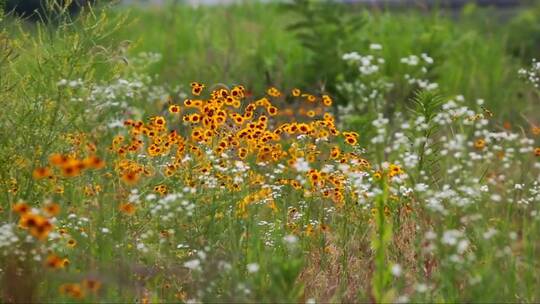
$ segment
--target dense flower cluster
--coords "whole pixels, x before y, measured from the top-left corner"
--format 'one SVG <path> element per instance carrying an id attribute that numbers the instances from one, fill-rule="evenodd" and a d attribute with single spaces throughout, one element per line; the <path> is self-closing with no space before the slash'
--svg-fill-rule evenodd
<path id="1" fill-rule="evenodd" d="M 523 68 L 518 71 L 519 75 L 537 88 L 540 88 L 540 62 L 536 61 L 534 58 L 529 68 L 526 68 L 528 69 Z"/>
<path id="2" fill-rule="evenodd" d="M 279 111 L 275 104 L 283 101 L 282 93 L 275 88 L 269 88 L 267 97 L 250 101 L 246 99 L 244 86 L 237 86 L 230 89 L 220 88 L 210 92 L 210 99 L 187 99 L 181 104 L 171 103 L 168 108 L 170 118 L 159 116 L 152 117 L 148 122 L 128 120 L 124 121 L 129 133 L 116 136 L 110 149 L 120 156 L 114 167 L 122 180 L 128 184 L 135 185 L 142 176 L 153 176 L 156 168 L 161 168 L 159 174 L 167 178 L 177 180 L 187 187 L 195 188 L 200 192 L 202 188 L 221 189 L 236 192 L 244 190 L 246 180 L 251 180 L 253 193 L 246 196 L 239 204 L 239 213 L 245 215 L 246 206 L 256 201 L 271 201 L 276 192 L 287 186 L 313 194 L 317 193 L 337 204 L 342 204 L 347 193 L 354 196 L 360 196 L 358 192 L 350 187 L 349 176 L 370 171 L 371 167 L 357 146 L 359 134 L 355 132 L 341 132 L 336 128 L 333 116 L 329 112 L 314 116 L 312 120 L 280 122 Z M 330 106 L 333 102 L 327 94 L 320 97 L 301 93 L 295 88 L 291 94 L 309 107 L 319 103 L 323 106 Z M 162 196 L 168 194 L 167 185 L 156 185 L 153 191 Z M 192 83 L 192 93 L 196 96 L 201 94 L 204 87 L 201 83 Z M 173 187 L 178 189 L 179 185 L 175 183 Z"/>

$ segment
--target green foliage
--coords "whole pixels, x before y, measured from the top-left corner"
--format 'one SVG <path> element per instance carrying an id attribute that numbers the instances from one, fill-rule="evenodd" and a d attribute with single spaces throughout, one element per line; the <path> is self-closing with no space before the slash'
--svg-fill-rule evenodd
<path id="1" fill-rule="evenodd" d="M 513 33 L 509 37 L 509 50 L 517 57 L 523 60 L 523 64 L 538 56 L 538 51 L 540 48 L 540 4 L 537 4 L 535 7 L 518 13 L 509 23 L 509 30 Z"/>
<path id="2" fill-rule="evenodd" d="M 346 11 L 351 8 L 346 5 L 341 5 L 327 1 L 297 0 L 283 5 L 286 11 L 295 12 L 297 21 L 287 26 L 286 29 L 294 32 L 297 38 L 300 42 L 309 52 L 310 59 L 306 69 L 306 85 L 318 85 L 323 88 L 327 88 L 331 93 L 337 93 L 334 84 L 337 76 L 344 68 L 344 64 L 338 60 L 343 53 L 349 50 L 352 46 L 355 40 L 362 36 L 362 30 L 365 24 L 365 20 L 361 14 L 351 14 Z"/>
<path id="3" fill-rule="evenodd" d="M 440 144 L 437 139 L 436 135 L 440 126 L 433 121 L 435 117 L 442 109 L 442 104 L 446 101 L 437 91 L 427 91 L 417 91 L 412 100 L 415 106 L 412 110 L 413 112 L 413 117 L 423 117 L 426 125 L 425 129 L 422 132 L 422 134 L 414 134 L 416 131 L 409 135 L 411 139 L 423 138 L 423 141 L 417 152 L 419 159 L 416 178 L 421 175 L 421 172 L 425 170 L 430 178 L 432 183 L 436 183 L 438 179 L 436 175 L 440 169 L 438 151 L 439 153 Z M 429 150 L 429 154 L 425 152 Z"/>
<path id="4" fill-rule="evenodd" d="M 434 117 L 438 114 L 441 109 L 441 107 L 445 100 L 441 97 L 439 93 L 435 91 L 422 90 L 416 92 L 414 97 L 411 99 L 416 107 L 413 110 L 416 115 L 425 117 L 425 122 L 431 126 L 428 130 L 427 129 L 428 134 L 432 134 L 435 128 L 432 124 Z"/>
<path id="5" fill-rule="evenodd" d="M 377 303 L 386 303 L 392 300 L 395 296 L 396 291 L 392 289 L 390 285 L 392 277 L 388 257 L 389 246 L 392 240 L 392 219 L 385 216 L 385 208 L 388 203 L 388 186 L 386 180 L 382 180 L 381 183 L 382 193 L 377 196 L 376 201 L 376 210 L 375 215 L 376 227 L 373 231 L 371 245 L 374 252 L 374 266 L 375 268 L 371 284 L 373 297 Z"/>
<path id="6" fill-rule="evenodd" d="M 99 70 L 109 79 L 116 77 L 124 64 L 115 58 L 115 46 L 109 46 L 107 38 L 123 24 L 124 16 L 111 19 L 102 11 L 90 10 L 74 19 L 64 10 L 58 7 L 60 14 L 55 17 L 61 24 L 57 26 L 40 22 L 35 27 L 35 33 L 29 35 L 25 33 L 24 24 L 17 22 L 14 28 L 20 33 L 16 40 L 6 33 L 0 34 L 2 71 L 0 78 L 0 101 L 3 106 L 10 109 L 9 113 L 3 112 L 0 127 L 0 139 L 4 144 L 0 149 L 0 159 L 2 164 L 12 164 L 22 157 L 36 161 L 42 161 L 52 150 L 62 134 L 86 130 L 91 126 L 87 116 L 79 114 L 85 113 L 86 107 L 84 103 L 72 101 L 74 91 L 63 91 L 57 84 L 62 79 L 70 80 L 82 78 L 92 81 L 98 81 L 100 76 L 95 74 Z M 2 169 L 2 174 L 18 176 L 28 174 L 17 170 L 13 166 Z M 19 131 L 20 136 L 11 136 L 11 130 Z M 25 185 L 24 191 L 30 191 L 32 182 Z"/>

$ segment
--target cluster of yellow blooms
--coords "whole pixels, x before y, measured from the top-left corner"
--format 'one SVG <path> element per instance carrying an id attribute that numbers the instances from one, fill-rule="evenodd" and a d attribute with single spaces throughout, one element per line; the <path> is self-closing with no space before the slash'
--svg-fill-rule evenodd
<path id="1" fill-rule="evenodd" d="M 342 171 L 328 172 L 321 169 L 326 164 L 346 164 L 350 172 L 370 172 L 371 164 L 360 156 L 358 145 L 359 134 L 355 132 L 342 132 L 337 129 L 333 115 L 329 111 L 309 110 L 308 119 L 280 121 L 278 103 L 285 103 L 285 95 L 274 87 L 267 90 L 267 96 L 257 99 L 247 97 L 245 88 L 240 85 L 230 88 L 218 88 L 210 92 L 208 100 L 200 97 L 206 85 L 192 82 L 192 92 L 195 97 L 178 104 L 169 99 L 168 115 L 151 117 L 148 122 L 127 120 L 123 123 L 128 129 L 128 133 L 114 137 L 110 150 L 119 155 L 115 168 L 122 180 L 129 185 L 136 185 L 142 176 L 151 176 L 155 174 L 151 160 L 167 157 L 161 173 L 166 177 L 184 177 L 185 184 L 192 187 L 202 186 L 192 179 L 197 172 L 203 175 L 213 174 L 221 183 L 232 191 L 241 190 L 239 183 L 233 181 L 230 175 L 213 169 L 212 162 L 208 157 L 209 153 L 215 155 L 223 165 L 235 160 L 253 164 L 274 164 L 264 168 L 274 168 L 283 163 L 291 178 L 280 178 L 276 181 L 270 181 L 255 172 L 251 172 L 250 185 L 272 184 L 289 185 L 308 194 L 317 192 L 337 205 L 343 205 L 345 197 L 345 175 Z M 305 103 L 301 107 L 318 109 L 332 106 L 332 99 L 327 95 L 317 96 L 303 93 L 298 89 L 293 89 L 291 96 Z M 252 187 L 248 196 L 237 204 L 237 214 L 246 216 L 246 207 L 251 201 L 267 199 L 271 208 L 275 208 L 270 191 L 266 188 L 257 190 Z M 135 209 L 133 204 L 125 203 L 120 206 L 120 210 L 131 215 Z M 309 168 L 300 172 L 291 170 L 300 161 L 306 161 Z M 165 185 L 157 185 L 153 191 L 164 196 L 168 191 Z M 308 181 L 308 185 L 300 183 L 294 174 L 301 172 Z M 388 176 L 393 176 L 404 173 L 396 166 Z M 196 166 L 186 166 L 185 158 L 196 160 Z M 338 142 L 331 138 L 342 138 Z M 353 196 L 358 194 L 348 191 Z"/>

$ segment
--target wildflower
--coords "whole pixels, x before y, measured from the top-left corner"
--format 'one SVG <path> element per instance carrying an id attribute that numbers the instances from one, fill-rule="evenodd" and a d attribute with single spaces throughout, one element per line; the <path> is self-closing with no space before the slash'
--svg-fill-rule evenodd
<path id="1" fill-rule="evenodd" d="M 536 147 L 534 150 L 534 152 L 535 156 L 540 157 L 540 147 Z"/>
<path id="2" fill-rule="evenodd" d="M 331 159 L 335 159 L 339 158 L 339 157 L 341 153 L 340 148 L 338 146 L 334 146 L 334 148 L 333 146 L 330 152 L 330 157 Z"/>
<path id="3" fill-rule="evenodd" d="M 258 272 L 260 268 L 259 264 L 255 263 L 250 263 L 245 267 L 247 267 L 247 271 L 250 273 L 254 273 Z"/>
<path id="4" fill-rule="evenodd" d="M 56 203 L 50 202 L 51 203 L 47 203 L 43 208 L 44 212 L 50 217 L 53 217 L 59 214 L 60 212 L 60 205 Z"/>
<path id="5" fill-rule="evenodd" d="M 167 192 L 167 187 L 164 185 L 159 185 L 154 187 L 154 191 L 162 195 L 166 194 Z"/>
<path id="6" fill-rule="evenodd" d="M 274 116 L 278 113 L 278 109 L 277 108 L 273 106 L 269 106 L 267 109 L 269 115 Z"/>
<path id="7" fill-rule="evenodd" d="M 330 227 L 329 226 L 325 224 L 321 224 L 319 227 L 320 231 L 324 232 L 328 232 L 330 231 Z"/>
<path id="8" fill-rule="evenodd" d="M 24 213 L 19 220 L 19 227 L 25 229 L 29 229 L 31 235 L 35 237 L 40 240 L 44 240 L 48 235 L 53 228 L 53 226 L 48 219 L 40 215 L 35 214 L 31 213 Z"/>
<path id="9" fill-rule="evenodd" d="M 69 239 L 67 243 L 67 246 L 73 248 L 77 245 L 77 241 L 74 239 Z"/>
<path id="10" fill-rule="evenodd" d="M 155 126 L 159 129 L 160 128 L 164 128 L 166 124 L 166 121 L 164 117 L 160 116 L 155 116 L 157 117 L 152 117 L 151 120 L 154 126 Z"/>
<path id="11" fill-rule="evenodd" d="M 372 50 L 382 50 L 382 45 L 374 43 L 373 43 L 371 44 L 370 44 L 369 48 Z"/>
<path id="12" fill-rule="evenodd" d="M 58 256 L 54 254 L 50 254 L 47 258 L 45 263 L 47 267 L 54 269 L 57 269 L 64 268 L 65 264 L 63 259 Z"/>
<path id="13" fill-rule="evenodd" d="M 241 159 L 245 159 L 247 155 L 248 152 L 246 148 L 240 148 L 238 151 L 238 157 Z"/>
<path id="14" fill-rule="evenodd" d="M 30 210 L 30 206 L 27 204 L 23 202 L 21 202 L 14 204 L 12 207 L 12 211 L 21 215 L 23 215 L 29 212 Z"/>
<path id="15" fill-rule="evenodd" d="M 389 169 L 389 173 L 388 173 L 390 177 L 392 177 L 400 175 L 404 173 L 400 166 L 394 164 L 390 164 Z"/>
<path id="16" fill-rule="evenodd" d="M 39 179 L 48 178 L 52 177 L 52 171 L 47 167 L 39 167 L 41 168 L 37 168 L 33 171 L 33 175 L 32 173 L 34 179 Z"/>
<path id="17" fill-rule="evenodd" d="M 316 170 L 310 170 L 309 174 L 309 178 L 312 185 L 312 186 L 316 187 L 324 185 L 324 181 L 322 180 L 322 176 L 320 172 Z"/>
<path id="18" fill-rule="evenodd" d="M 104 167 L 105 167 L 105 163 L 103 160 L 96 156 L 90 156 L 82 160 L 83 165 L 87 168 L 96 169 L 100 169 Z"/>
<path id="19" fill-rule="evenodd" d="M 316 100 L 316 96 L 309 94 L 303 94 L 302 96 L 306 97 L 306 100 L 311 103 L 314 103 Z"/>
<path id="20" fill-rule="evenodd" d="M 134 214 L 136 210 L 136 206 L 132 203 L 130 202 L 126 202 L 128 203 L 123 203 L 119 205 L 119 211 L 127 215 L 132 215 Z"/>
<path id="21" fill-rule="evenodd" d="M 540 126 L 533 126 L 531 129 L 532 134 L 536 136 L 540 135 Z"/>
<path id="22" fill-rule="evenodd" d="M 176 105 L 170 105 L 168 109 L 170 113 L 175 114 L 181 113 L 180 112 L 180 106 Z"/>
<path id="23" fill-rule="evenodd" d="M 428 286 L 426 284 L 422 283 L 418 283 L 415 287 L 418 292 L 423 293 L 427 291 L 428 291 Z"/>
<path id="24" fill-rule="evenodd" d="M 277 88 L 273 87 L 269 87 L 271 88 L 267 89 L 267 94 L 273 97 L 277 97 L 281 96 L 281 93 Z"/>
<path id="25" fill-rule="evenodd" d="M 294 235 L 291 234 L 287 235 L 283 238 L 283 239 L 285 243 L 292 245 L 296 243 L 297 243 L 298 239 L 299 238 Z"/>
<path id="26" fill-rule="evenodd" d="M 294 189 L 298 190 L 302 188 L 302 185 L 296 180 L 292 180 L 290 183 L 290 184 Z"/>
<path id="27" fill-rule="evenodd" d="M 397 277 L 401 276 L 402 272 L 402 268 L 401 265 L 397 264 L 393 264 L 395 265 L 392 265 L 391 270 L 392 274 L 396 277 Z"/>
<path id="28" fill-rule="evenodd" d="M 309 237 L 310 236 L 312 236 L 315 232 L 315 230 L 312 224 L 308 224 L 305 229 L 305 235 Z"/>
<path id="29" fill-rule="evenodd" d="M 201 261 L 198 259 L 192 259 L 194 260 L 190 260 L 184 263 L 183 266 L 192 270 L 198 270 L 200 269 Z"/>
<path id="30" fill-rule="evenodd" d="M 66 165 L 69 160 L 70 159 L 66 156 L 56 153 L 49 156 L 49 162 L 53 165 L 58 166 L 62 166 Z"/>
<path id="31" fill-rule="evenodd" d="M 75 299 L 80 299 L 84 298 L 85 295 L 83 290 L 80 284 L 74 283 L 70 283 L 68 284 L 64 284 L 60 286 L 59 290 L 61 294 L 64 294 L 69 296 Z"/>
<path id="32" fill-rule="evenodd" d="M 94 293 L 97 293 L 101 287 L 101 283 L 99 280 L 88 278 L 89 279 L 84 279 L 82 282 L 82 286 L 86 289 Z"/>
<path id="33" fill-rule="evenodd" d="M 198 82 L 192 82 L 191 84 L 192 90 L 192 94 L 196 96 L 199 96 L 201 93 L 204 87 L 205 87 L 204 84 L 202 84 Z"/>
<path id="34" fill-rule="evenodd" d="M 345 137 L 345 142 L 350 145 L 356 145 L 358 140 L 357 141 L 358 135 L 356 132 L 344 132 L 342 133 Z"/>
<path id="35" fill-rule="evenodd" d="M 121 175 L 121 177 L 122 181 L 126 183 L 126 184 L 133 185 L 137 183 L 140 177 L 141 176 L 137 173 L 133 171 L 128 171 Z"/>
<path id="36" fill-rule="evenodd" d="M 322 101 L 324 105 L 328 107 L 332 105 L 333 101 L 331 97 L 328 95 L 323 95 L 322 97 Z"/>
<path id="37" fill-rule="evenodd" d="M 309 171 L 309 163 L 302 158 L 300 158 L 296 160 L 294 164 L 294 168 L 299 172 L 305 172 Z"/>
<path id="38" fill-rule="evenodd" d="M 486 144 L 485 140 L 483 139 L 478 139 L 474 142 L 474 146 L 477 150 L 481 150 L 485 148 Z"/>
<path id="39" fill-rule="evenodd" d="M 61 166 L 60 164 L 62 174 L 66 177 L 75 177 L 81 174 L 81 170 L 85 169 L 85 165 L 82 161 L 72 158 L 67 158 L 67 161 L 60 160 L 61 164 Z"/>

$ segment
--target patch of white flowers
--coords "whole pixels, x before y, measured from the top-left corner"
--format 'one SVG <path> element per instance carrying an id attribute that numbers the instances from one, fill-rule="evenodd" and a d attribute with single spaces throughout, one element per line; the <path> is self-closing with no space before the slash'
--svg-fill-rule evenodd
<path id="1" fill-rule="evenodd" d="M 527 81 L 537 88 L 540 88 L 540 62 L 539 62 L 535 59 L 533 59 L 531 65 L 527 68 L 523 68 L 518 71 L 518 74 Z"/>

